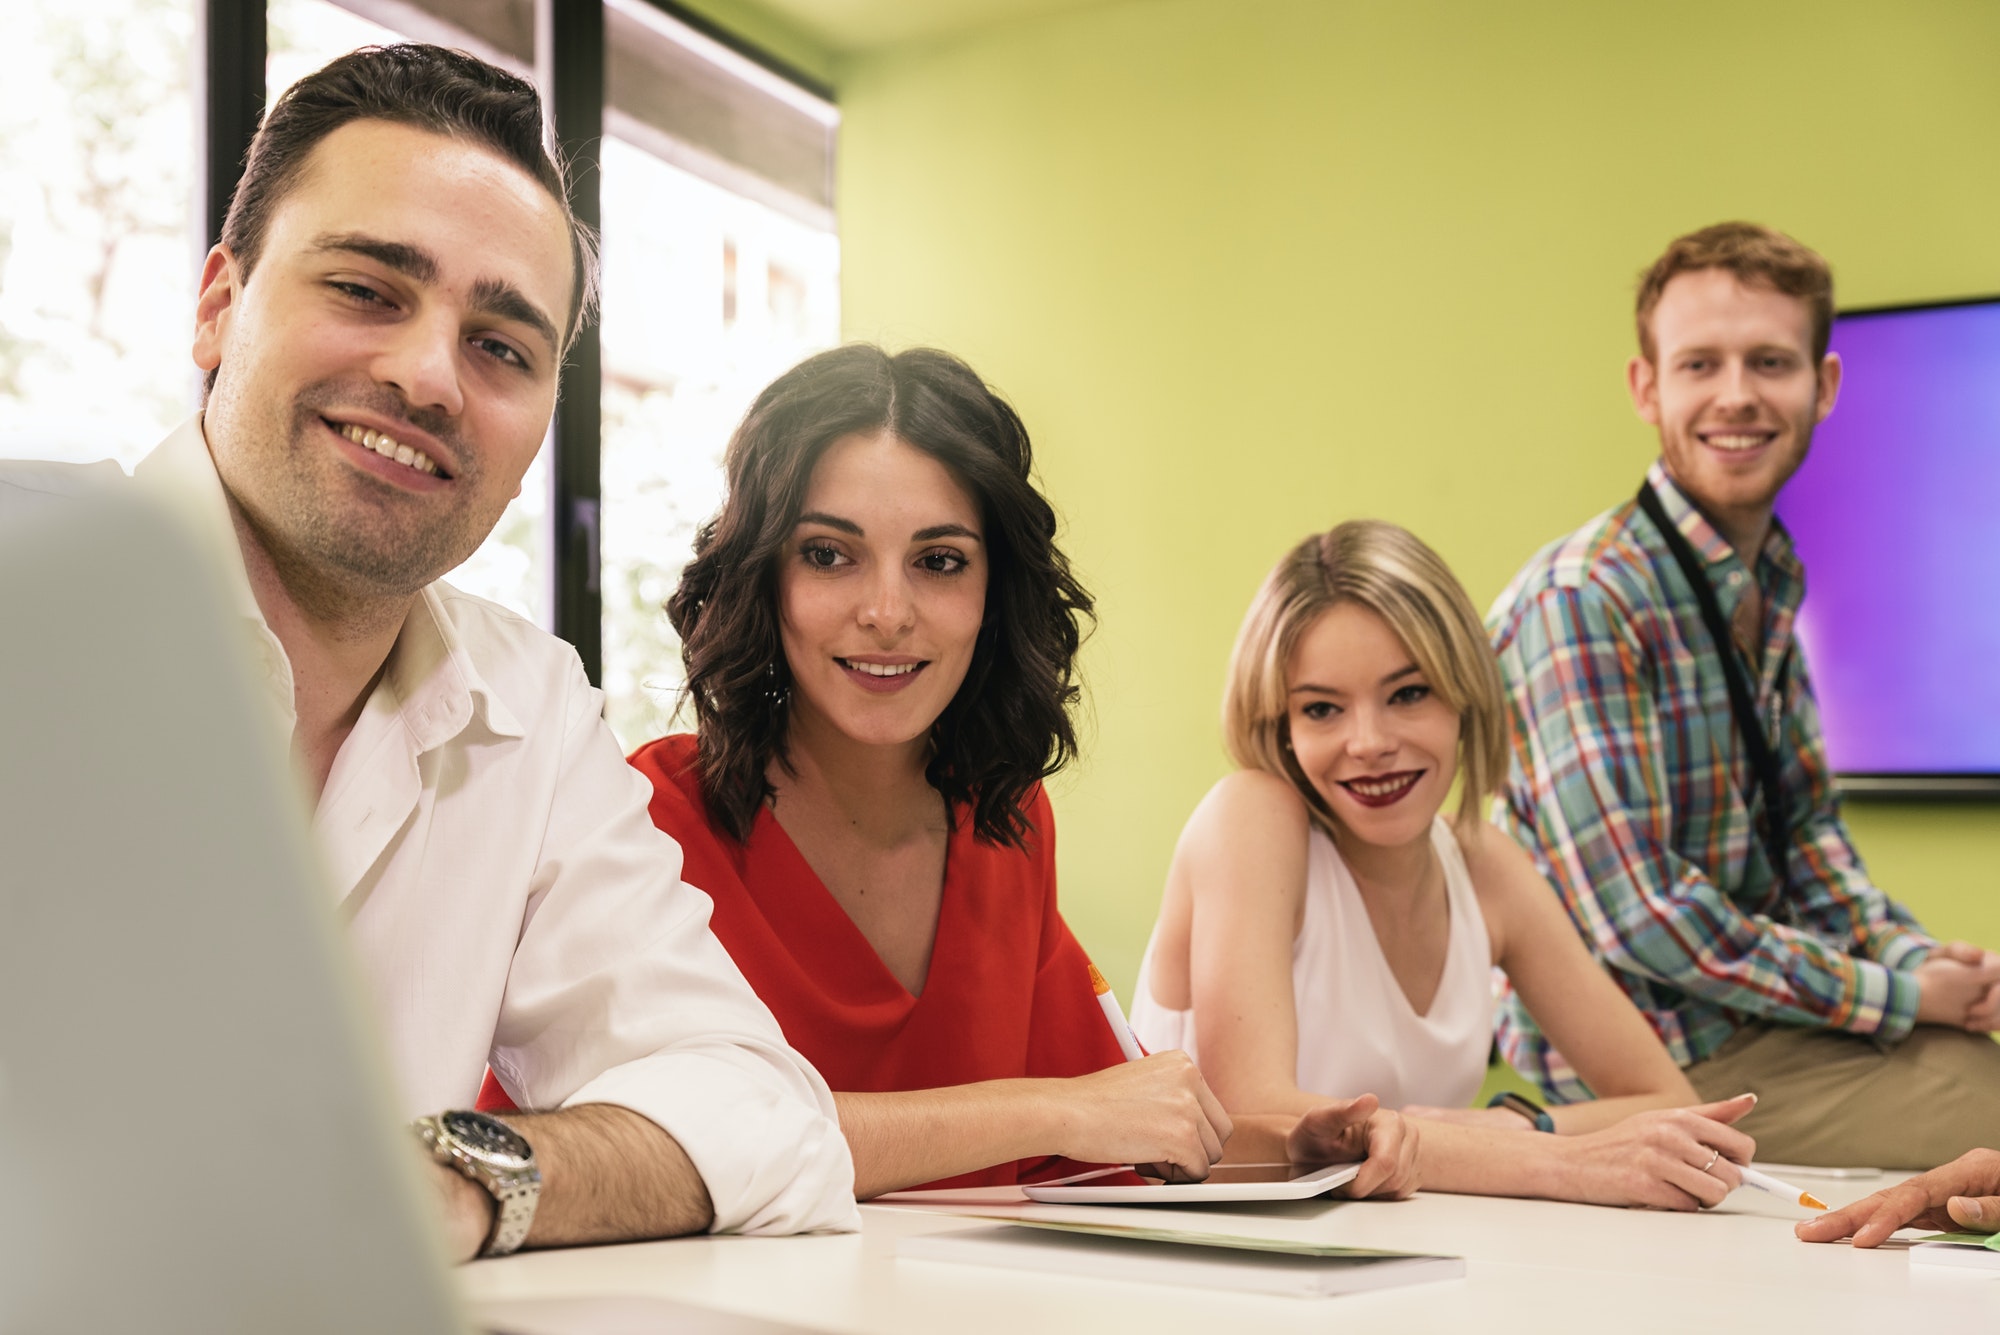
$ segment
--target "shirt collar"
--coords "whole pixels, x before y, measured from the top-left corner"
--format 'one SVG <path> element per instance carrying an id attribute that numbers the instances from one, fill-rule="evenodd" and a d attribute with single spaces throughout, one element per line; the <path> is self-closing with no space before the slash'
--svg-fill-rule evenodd
<path id="1" fill-rule="evenodd" d="M 428 751 L 459 735 L 476 715 L 491 734 L 519 739 L 526 731 L 500 694 L 484 679 L 447 610 L 439 590 L 450 587 L 435 582 L 424 589 L 408 615 L 389 658 L 383 680 L 402 703 L 405 721 L 420 751 Z"/>
<path id="2" fill-rule="evenodd" d="M 421 591 L 393 645 L 378 690 L 399 710 L 419 754 L 457 737 L 477 715 L 492 734 L 517 738 L 525 735 L 516 715 L 480 673 L 446 609 L 439 590 L 450 587 L 436 581 Z M 289 728 L 296 723 L 290 662 L 256 601 L 246 573 L 228 500 L 208 448 L 200 413 L 184 421 L 134 469 L 134 476 L 184 515 L 203 541 L 212 544 L 234 603 L 263 650 L 274 700 Z"/>
<path id="3" fill-rule="evenodd" d="M 134 468 L 134 478 L 165 503 L 179 511 L 199 540 L 207 543 L 228 584 L 231 601 L 243 615 L 269 631 L 246 575 L 228 500 L 208 449 L 201 416 L 198 412 L 181 423 Z"/>
<path id="4" fill-rule="evenodd" d="M 1746 564 L 1730 544 L 1696 507 L 1666 471 L 1663 460 L 1656 460 L 1648 470 L 1647 481 L 1659 499 L 1664 511 L 1710 570 L 1740 568 Z M 1782 523 L 1774 516 L 1756 564 L 1770 563 L 1788 575 L 1796 576 L 1800 573 L 1794 545 Z"/>

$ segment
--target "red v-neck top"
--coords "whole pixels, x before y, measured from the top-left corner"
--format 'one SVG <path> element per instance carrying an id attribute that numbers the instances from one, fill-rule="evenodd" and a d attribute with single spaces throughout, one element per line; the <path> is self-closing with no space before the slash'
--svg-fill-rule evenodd
<path id="1" fill-rule="evenodd" d="M 1087 958 L 1057 910 L 1052 812 L 1039 786 L 1028 797 L 1028 852 L 977 839 L 968 813 L 959 810 L 948 845 L 942 902 L 925 989 L 913 997 L 894 976 L 810 867 L 768 808 L 760 809 L 746 843 L 711 825 L 700 794 L 695 736 L 684 734 L 662 738 L 635 751 L 630 762 L 654 783 L 651 816 L 684 850 L 683 879 L 713 897 L 713 928 L 795 1047 L 810 1060 L 835 1091 L 872 1092 L 934 1088 L 1002 1078 L 1075 1076 L 1113 1065 L 1124 1059 L 1091 985 Z M 1047 1174 L 1063 1162 L 1046 1159 L 1005 1164 L 931 1185 L 1005 1184 Z"/>

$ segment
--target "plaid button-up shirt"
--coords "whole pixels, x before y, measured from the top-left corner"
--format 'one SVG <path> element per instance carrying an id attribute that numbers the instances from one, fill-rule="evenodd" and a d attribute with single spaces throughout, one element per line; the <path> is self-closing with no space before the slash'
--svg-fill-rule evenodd
<path id="1" fill-rule="evenodd" d="M 1914 1022 L 1919 990 L 1910 972 L 1936 944 L 1871 882 L 1845 831 L 1795 622 L 1805 578 L 1789 537 L 1775 521 L 1753 572 L 1764 597 L 1761 660 L 1740 659 L 1782 771 L 1788 818 L 1786 875 L 1775 876 L 1757 826 L 1764 805 L 1746 749 L 1737 735 L 1724 674 L 1695 599 L 1664 539 L 1635 502 L 1627 502 L 1539 552 L 1500 596 L 1487 620 L 1510 698 L 1514 758 L 1499 818 L 1558 890 L 1583 937 L 1683 1067 L 1711 1056 L 1749 1018 L 1901 1039 Z M 1731 627 L 1752 577 L 1733 550 L 1655 463 L 1648 476 L 1666 511 L 1702 562 Z M 1590 1093 L 1508 990 L 1499 1012 L 1498 1037 L 1507 1060 L 1559 1100 L 1586 1098 Z"/>

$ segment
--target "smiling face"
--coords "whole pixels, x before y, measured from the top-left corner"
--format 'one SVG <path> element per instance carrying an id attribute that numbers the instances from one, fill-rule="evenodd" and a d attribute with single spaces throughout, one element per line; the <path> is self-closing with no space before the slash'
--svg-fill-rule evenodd
<path id="1" fill-rule="evenodd" d="M 1425 839 L 1456 774 L 1460 726 L 1459 714 L 1435 693 L 1398 635 L 1379 614 L 1356 602 L 1341 602 L 1321 614 L 1303 633 L 1287 664 L 1287 721 L 1293 758 L 1345 831 L 1366 843 L 1384 848 Z"/>
<path id="2" fill-rule="evenodd" d="M 979 505 L 949 468 L 891 433 L 844 436 L 828 447 L 814 468 L 801 515 L 781 558 L 778 580 L 781 643 L 792 679 L 792 725 L 795 738 L 827 729 L 848 741 L 872 746 L 907 746 L 921 756 L 931 728 L 965 679 L 984 614 L 988 567 Z"/>
<path id="3" fill-rule="evenodd" d="M 555 400 L 560 353 L 556 323 L 570 307 L 572 263 L 563 209 L 532 176 L 486 147 L 388 121 L 358 120 L 334 130 L 312 150 L 301 177 L 275 208 L 251 273 L 223 246 L 212 252 L 204 269 L 194 352 L 198 366 L 217 372 L 203 418 L 211 455 L 241 520 L 289 586 L 318 580 L 360 597 L 406 597 L 468 557 L 496 523 L 545 436 Z"/>
<path id="4" fill-rule="evenodd" d="M 1812 350 L 1813 317 L 1809 302 L 1760 284 L 1747 284 L 1727 269 L 1713 268 L 1680 273 L 1667 282 L 1651 317 L 1657 363 L 1635 356 L 1628 369 L 1629 385 L 1638 415 L 1658 428 L 1666 470 L 1688 497 L 1750 561 L 1756 552 L 1741 550 L 1746 542 L 1762 542 L 1778 492 L 1805 459 L 1814 427 L 1832 410 L 1840 377 L 1839 357 L 1831 354 L 1816 363 Z"/>

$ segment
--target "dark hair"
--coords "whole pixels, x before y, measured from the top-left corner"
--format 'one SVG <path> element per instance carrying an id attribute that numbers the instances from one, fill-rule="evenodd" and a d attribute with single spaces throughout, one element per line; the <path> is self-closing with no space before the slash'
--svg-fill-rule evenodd
<path id="1" fill-rule="evenodd" d="M 1658 360 L 1650 319 L 1669 280 L 1680 273 L 1719 268 L 1728 271 L 1744 284 L 1759 284 L 1789 296 L 1806 299 L 1811 311 L 1814 361 L 1823 360 L 1827 352 L 1834 309 L 1833 280 L 1829 265 L 1818 253 L 1782 232 L 1749 222 L 1723 222 L 1676 238 L 1641 276 L 1635 306 L 1637 333 L 1642 354 L 1649 363 Z"/>
<path id="2" fill-rule="evenodd" d="M 990 570 L 983 618 L 966 678 L 934 725 L 926 778 L 953 806 L 970 805 L 975 833 L 989 842 L 1024 847 L 1028 824 L 1021 807 L 1030 789 L 1077 753 L 1069 709 L 1080 698 L 1073 665 L 1093 605 L 1057 545 L 1055 512 L 1032 483 L 1030 439 L 1019 417 L 961 361 L 939 350 L 919 349 L 892 355 L 860 343 L 816 355 L 782 375 L 761 393 L 732 438 L 725 459 L 727 493 L 721 512 L 698 530 L 692 559 L 666 609 L 683 645 L 686 698 L 695 704 L 702 789 L 712 818 L 739 840 L 747 839 L 759 806 L 772 792 L 765 774 L 773 757 L 785 762 L 787 668 L 777 626 L 777 570 L 804 505 L 813 470 L 828 446 L 846 435 L 887 431 L 950 468 L 980 505 Z"/>
<path id="3" fill-rule="evenodd" d="M 266 230 L 280 202 L 300 180 L 313 149 L 332 132 L 355 120 L 382 120 L 449 135 L 465 136 L 489 147 L 533 176 L 561 206 L 569 230 L 574 282 L 564 335 L 566 345 L 595 305 L 599 284 L 596 238 L 575 216 L 568 201 L 564 165 L 545 143 L 541 103 L 532 84 L 466 53 L 426 44 L 406 43 L 361 48 L 339 57 L 291 86 L 266 113 L 251 144 L 222 228 L 222 237 L 247 277 L 259 258 Z"/>

